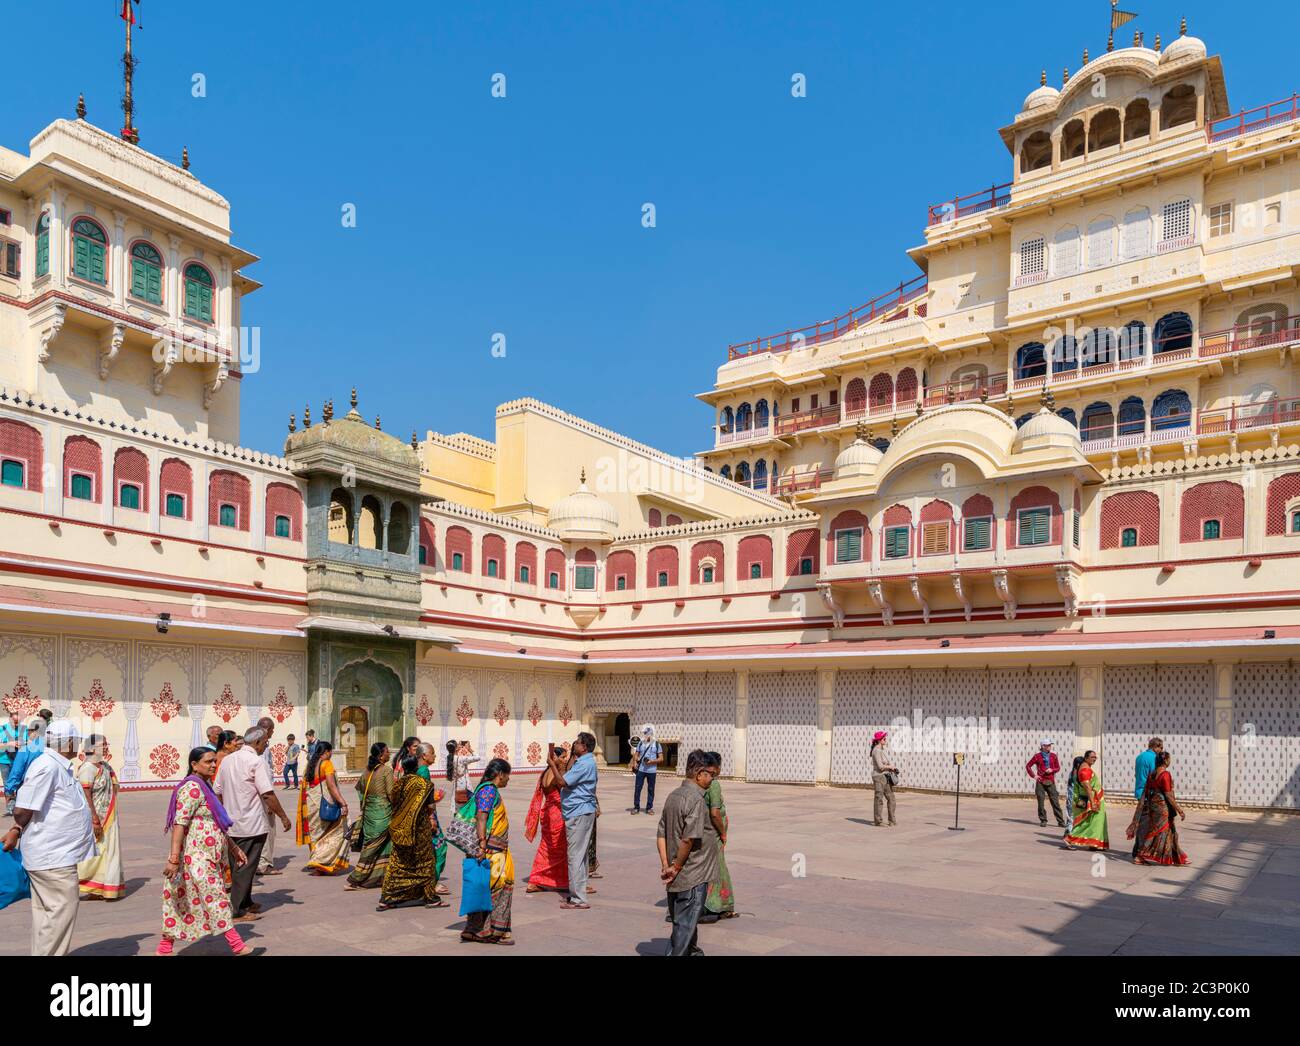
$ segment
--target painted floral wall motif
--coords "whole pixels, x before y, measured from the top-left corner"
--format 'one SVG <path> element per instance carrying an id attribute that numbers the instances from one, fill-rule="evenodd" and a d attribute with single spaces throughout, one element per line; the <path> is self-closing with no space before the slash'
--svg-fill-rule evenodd
<path id="1" fill-rule="evenodd" d="M 508 760 L 509 752 L 509 746 L 504 742 L 499 742 L 493 747 L 492 751 L 494 758 Z"/>
<path id="2" fill-rule="evenodd" d="M 38 695 L 33 693 L 26 676 L 19 675 L 11 692 L 4 695 L 3 704 L 6 712 L 11 713 L 16 712 L 24 722 L 35 714 L 41 708 L 41 701 Z"/>
<path id="3" fill-rule="evenodd" d="M 499 726 L 504 726 L 510 717 L 510 712 L 505 702 L 504 698 L 500 698 L 492 716 L 497 722 Z"/>
<path id="4" fill-rule="evenodd" d="M 535 727 L 543 717 L 544 713 L 535 696 L 534 697 L 527 712 L 527 716 L 531 724 Z"/>
<path id="5" fill-rule="evenodd" d="M 530 765 L 538 765 L 542 757 L 542 750 L 539 742 L 535 741 L 529 744 L 527 751 L 527 759 Z"/>
<path id="6" fill-rule="evenodd" d="M 110 715 L 116 703 L 108 696 L 100 678 L 94 678 L 86 696 L 81 699 L 80 704 L 83 713 L 91 717 L 92 721 L 96 722 Z"/>
<path id="7" fill-rule="evenodd" d="M 418 703 L 415 708 L 413 713 L 418 723 L 422 726 L 428 726 L 435 716 L 435 711 L 428 701 L 427 695 L 422 694 Z"/>
<path id="8" fill-rule="evenodd" d="M 282 775 L 285 766 L 287 747 L 285 744 L 277 744 L 272 746 L 272 759 L 274 772 L 277 776 Z"/>
<path id="9" fill-rule="evenodd" d="M 566 700 L 557 714 L 562 724 L 567 727 L 574 718 L 572 711 L 567 700 Z"/>
<path id="10" fill-rule="evenodd" d="M 281 686 L 277 690 L 275 697 L 267 709 L 268 713 L 275 718 L 277 723 L 282 723 L 293 714 L 294 706 L 288 699 L 285 688 Z"/>
<path id="11" fill-rule="evenodd" d="M 455 713 L 462 727 L 467 726 L 473 717 L 473 709 L 469 703 L 468 698 L 463 698 Z"/>
<path id="12" fill-rule="evenodd" d="M 213 704 L 213 709 L 222 719 L 223 723 L 229 723 L 234 716 L 238 714 L 242 707 L 241 703 L 235 699 L 230 684 L 225 684 L 222 689 L 220 697 Z"/>
<path id="13" fill-rule="evenodd" d="M 163 779 L 170 779 L 174 777 L 180 768 L 180 755 L 176 748 L 169 744 L 160 744 L 151 750 L 149 756 L 149 769 L 157 777 Z"/>
<path id="14" fill-rule="evenodd" d="M 165 682 L 162 687 L 157 698 L 150 703 L 151 710 L 163 723 L 167 723 L 179 714 L 181 706 L 174 694 L 171 682 Z"/>

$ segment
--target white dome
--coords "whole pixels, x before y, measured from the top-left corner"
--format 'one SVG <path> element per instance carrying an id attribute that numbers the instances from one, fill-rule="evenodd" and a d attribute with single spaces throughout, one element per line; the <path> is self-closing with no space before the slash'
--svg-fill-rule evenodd
<path id="1" fill-rule="evenodd" d="M 1043 85 L 1033 91 L 1025 98 L 1021 112 L 1030 110 L 1054 103 L 1058 98 L 1060 93 L 1058 89 L 1047 85 Z"/>
<path id="2" fill-rule="evenodd" d="M 1205 43 L 1197 37 L 1183 35 L 1179 37 L 1165 49 L 1160 58 L 1161 64 L 1183 58 L 1190 57 L 1202 58 L 1206 56 L 1207 50 Z"/>
<path id="3" fill-rule="evenodd" d="M 579 488 L 576 492 L 559 500 L 552 506 L 548 515 L 548 526 L 559 532 L 561 537 L 566 540 L 604 542 L 613 540 L 619 524 L 617 512 L 611 504 L 590 492 L 586 485 L 584 472 Z"/>
<path id="4" fill-rule="evenodd" d="M 1062 440 L 1078 444 L 1080 440 L 1079 432 L 1074 424 L 1044 406 L 1018 429 L 1013 445 L 1013 451 L 1045 446 L 1059 445 Z"/>
<path id="5" fill-rule="evenodd" d="M 861 435 L 837 456 L 834 465 L 834 479 L 855 478 L 871 474 L 883 457 L 883 453 L 876 447 L 867 441 L 866 437 Z"/>

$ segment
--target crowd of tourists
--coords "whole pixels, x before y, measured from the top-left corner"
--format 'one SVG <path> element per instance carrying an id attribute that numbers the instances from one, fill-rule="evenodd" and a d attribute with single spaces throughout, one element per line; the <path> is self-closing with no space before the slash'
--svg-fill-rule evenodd
<path id="1" fill-rule="evenodd" d="M 332 743 L 307 730 L 302 746 L 288 734 L 279 789 L 271 744 L 277 723 L 264 717 L 242 734 L 210 726 L 206 742 L 188 753 L 185 776 L 173 789 L 166 813 L 159 955 L 172 955 L 178 945 L 220 935 L 235 956 L 254 953 L 240 929 L 267 914 L 253 893 L 262 877 L 284 874 L 275 862 L 277 836 L 289 833 L 306 852 L 303 870 L 315 876 L 344 877 L 344 891 L 377 890 L 376 910 L 451 908 L 447 861 L 452 849 L 459 855 L 459 910 L 462 941 L 510 946 L 515 873 L 504 794 L 513 768 L 501 757 L 483 762 L 468 741 L 448 741 L 443 752 L 411 735 L 396 749 L 374 742 L 354 786 L 355 810 L 339 779 Z M 81 735 L 75 723 L 44 710 L 24 725 L 15 714 L 0 724 L 0 775 L 13 824 L 4 835 L 0 867 L 0 908 L 17 896 L 31 896 L 33 954 L 67 954 L 80 900 L 116 901 L 126 893 L 117 812 L 119 784 L 103 734 Z M 721 754 L 697 749 L 687 755 L 684 776 L 663 802 L 655 836 L 671 931 L 667 954 L 699 956 L 698 926 L 737 915 L 725 850 L 730 827 L 720 782 Z M 564 911 L 590 910 L 599 877 L 596 738 L 583 731 L 569 744 L 550 744 L 524 818 L 524 838 L 537 845 L 527 882 L 528 894 L 555 893 Z M 1110 850 L 1106 803 L 1095 750 L 1074 758 L 1066 779 L 1064 805 L 1055 782 L 1064 769 L 1049 737 L 1025 765 L 1034 785 L 1039 825 L 1046 827 L 1049 806 L 1068 849 Z M 1126 830 L 1135 863 L 1187 865 L 1177 831 L 1186 814 L 1174 793 L 1171 752 L 1154 736 L 1135 762 L 1134 814 Z M 667 761 L 654 727 L 648 723 L 631 749 L 633 815 L 655 812 L 657 774 Z M 895 826 L 899 769 L 884 730 L 872 736 L 870 762 L 876 826 Z M 296 792 L 291 814 L 280 801 L 279 791 Z M 452 808 L 439 814 L 448 790 Z"/>

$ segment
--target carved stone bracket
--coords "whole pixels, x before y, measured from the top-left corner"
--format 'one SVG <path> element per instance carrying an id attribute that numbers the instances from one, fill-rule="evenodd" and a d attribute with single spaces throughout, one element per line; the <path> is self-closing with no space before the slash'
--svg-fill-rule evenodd
<path id="1" fill-rule="evenodd" d="M 869 579 L 867 583 L 869 596 L 882 613 L 883 623 L 887 626 L 893 626 L 894 608 L 886 595 L 883 582 L 878 579 Z"/>
<path id="2" fill-rule="evenodd" d="M 1078 614 L 1078 578 L 1068 565 L 1058 565 L 1055 572 L 1058 588 L 1063 597 L 1066 617 L 1075 618 Z"/>
<path id="3" fill-rule="evenodd" d="M 838 629 L 843 627 L 845 612 L 844 608 L 836 601 L 831 583 L 818 583 L 817 588 L 823 600 L 833 617 L 834 627 Z"/>
<path id="4" fill-rule="evenodd" d="M 179 352 L 174 341 L 168 339 L 163 342 L 162 362 L 155 363 L 152 388 L 154 395 L 161 395 L 166 381 L 179 358 Z"/>
<path id="5" fill-rule="evenodd" d="M 58 301 L 53 308 L 53 314 L 41 334 L 40 350 L 38 357 L 40 363 L 48 363 L 52 356 L 51 349 L 53 342 L 57 339 L 65 324 L 66 320 L 67 304 Z"/>
<path id="6" fill-rule="evenodd" d="M 114 323 L 110 330 L 106 331 L 102 336 L 99 357 L 99 376 L 102 381 L 107 379 L 112 365 L 118 356 L 125 340 L 125 326 L 121 323 Z"/>
<path id="7" fill-rule="evenodd" d="M 205 383 L 203 387 L 203 406 L 205 410 L 210 409 L 212 400 L 229 378 L 229 370 L 227 365 L 224 361 L 218 364 L 216 375 L 213 381 Z"/>
<path id="8" fill-rule="evenodd" d="M 1004 618 L 1009 621 L 1014 620 L 1018 609 L 1012 581 L 1007 570 L 1001 569 L 992 572 L 992 578 L 995 590 L 1003 605 Z"/>
<path id="9" fill-rule="evenodd" d="M 970 599 L 963 586 L 963 579 L 961 573 L 954 573 L 952 576 L 952 581 L 955 594 L 964 611 L 965 619 L 968 623 L 972 618 L 972 605 Z"/>
<path id="10" fill-rule="evenodd" d="M 913 596 L 920 605 L 924 623 L 928 625 L 930 622 L 930 607 L 921 587 L 921 579 L 917 576 L 913 576 L 909 578 L 910 588 Z"/>

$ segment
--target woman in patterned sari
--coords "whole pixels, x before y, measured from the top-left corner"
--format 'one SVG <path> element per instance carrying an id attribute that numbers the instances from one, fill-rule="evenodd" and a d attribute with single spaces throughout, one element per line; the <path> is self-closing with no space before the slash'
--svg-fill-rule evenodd
<path id="1" fill-rule="evenodd" d="M 125 884 L 116 805 L 119 788 L 115 773 L 105 757 L 106 740 L 103 734 L 92 734 L 86 738 L 84 745 L 85 760 L 77 770 L 77 777 L 84 790 L 92 815 L 93 826 L 98 846 L 98 856 L 79 863 L 80 896 L 83 900 L 99 897 L 111 901 L 124 896 Z"/>
<path id="2" fill-rule="evenodd" d="M 383 880 L 391 849 L 389 827 L 392 814 L 391 802 L 396 784 L 392 769 L 388 764 L 389 748 L 384 742 L 375 742 L 371 747 L 366 771 L 357 781 L 357 790 L 361 797 L 360 819 L 353 830 L 361 832 L 361 850 L 354 869 L 348 876 L 346 890 L 380 887 Z"/>
<path id="3" fill-rule="evenodd" d="M 1072 821 L 1064 836 L 1064 844 L 1071 849 L 1109 850 L 1108 827 L 1104 795 L 1099 774 L 1094 768 L 1098 754 L 1090 749 L 1081 757 L 1076 757 L 1070 777 L 1067 792 L 1069 798 Z"/>
<path id="4" fill-rule="evenodd" d="M 1157 754 L 1155 769 L 1149 776 L 1143 795 L 1139 803 L 1139 814 L 1136 825 L 1129 828 L 1128 838 L 1137 838 L 1138 844 L 1134 859 L 1137 864 L 1180 866 L 1189 864 L 1188 856 L 1180 849 L 1176 818 L 1185 821 L 1185 812 L 1176 801 L 1173 782 L 1169 770 L 1172 755 L 1166 750 Z"/>
<path id="5" fill-rule="evenodd" d="M 382 886 L 378 911 L 421 905 L 429 908 L 446 907 L 436 891 L 437 880 L 434 838 L 437 825 L 434 804 L 435 790 L 430 782 L 419 774 L 419 756 L 407 755 L 401 765 L 402 772 L 394 791 L 392 816 L 389 829 L 392 849 Z"/>
<path id="6" fill-rule="evenodd" d="M 511 772 L 510 763 L 495 757 L 488 764 L 473 797 L 475 805 L 479 852 L 473 857 L 466 855 L 464 866 L 468 871 L 471 861 L 489 860 L 490 911 L 474 911 L 466 913 L 466 926 L 461 935 L 462 941 L 513 946 L 511 934 L 511 913 L 514 883 L 514 865 L 509 849 L 507 812 L 500 790 L 507 786 Z"/>
<path id="7" fill-rule="evenodd" d="M 721 772 L 721 757 L 719 753 L 708 752 L 708 763 L 713 780 L 705 794 L 705 800 L 712 822 L 719 837 L 718 860 L 718 874 L 716 879 L 710 883 L 705 905 L 705 914 L 701 916 L 700 922 L 711 923 L 723 918 L 736 917 L 733 888 L 725 858 L 725 847 L 729 830 L 729 822 L 720 784 L 718 778 Z"/>
<path id="8" fill-rule="evenodd" d="M 297 845 L 308 845 L 311 852 L 304 869 L 315 875 L 334 875 L 349 870 L 350 835 L 347 828 L 348 807 L 341 794 L 331 759 L 332 745 L 325 740 L 318 740 L 309 759 L 301 790 L 296 829 Z M 322 821 L 320 814 L 321 803 L 327 800 L 339 807 L 340 815 L 332 821 Z"/>

